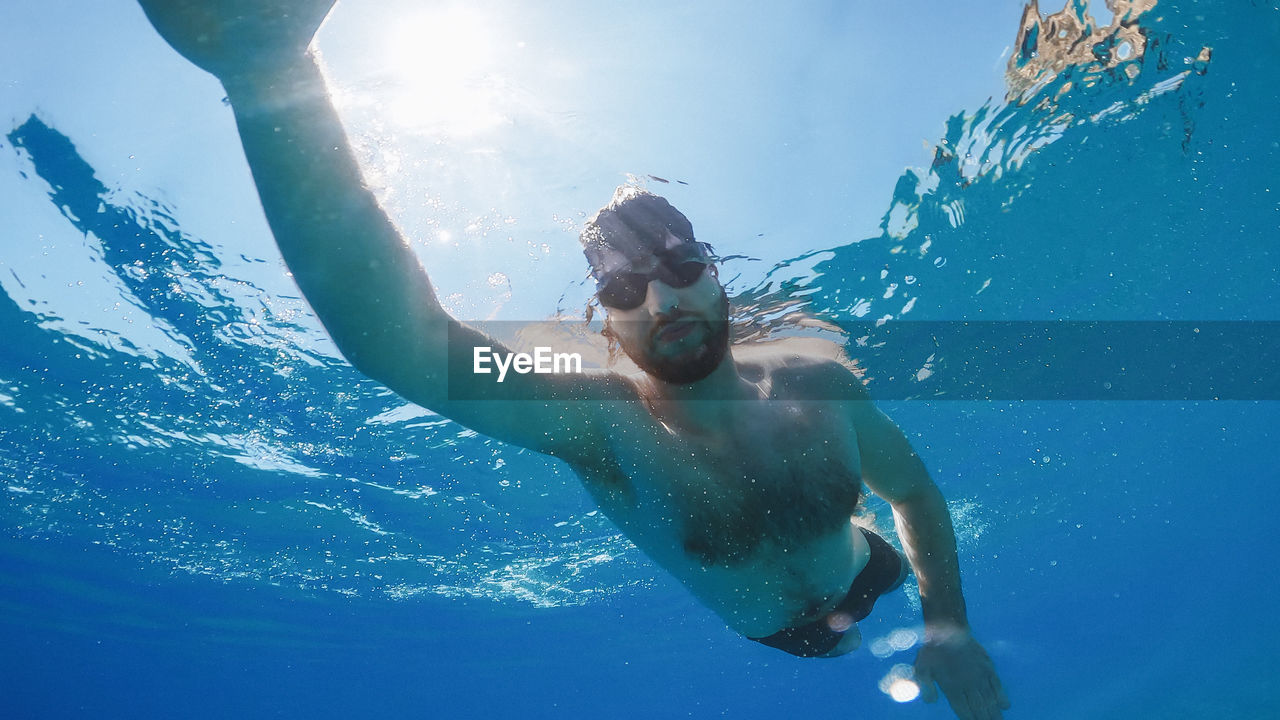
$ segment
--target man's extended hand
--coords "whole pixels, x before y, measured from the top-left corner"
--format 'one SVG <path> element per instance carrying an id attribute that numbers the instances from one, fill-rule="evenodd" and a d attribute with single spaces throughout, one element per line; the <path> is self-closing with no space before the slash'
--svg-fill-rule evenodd
<path id="1" fill-rule="evenodd" d="M 915 679 L 920 688 L 922 700 L 931 703 L 938 699 L 937 688 L 941 688 L 956 715 L 962 720 L 997 720 L 1002 717 L 1001 711 L 1009 708 L 1010 704 L 990 658 L 984 649 L 967 631 L 957 630 L 926 642 L 918 654 L 915 665 Z"/>
<path id="2" fill-rule="evenodd" d="M 171 46 L 190 61 L 224 81 L 293 62 L 304 55 L 311 40 L 336 0 L 138 0 L 155 29 Z"/>

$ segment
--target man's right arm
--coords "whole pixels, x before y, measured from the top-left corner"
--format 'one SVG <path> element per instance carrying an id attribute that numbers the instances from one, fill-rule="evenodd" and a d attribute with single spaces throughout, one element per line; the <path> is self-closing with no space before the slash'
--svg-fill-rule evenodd
<path id="1" fill-rule="evenodd" d="M 240 136 L 271 231 L 294 279 L 345 357 L 362 372 L 392 387 L 424 384 L 401 376 L 440 365 L 435 361 L 446 343 L 448 315 L 443 311 L 420 263 L 364 184 L 342 127 L 328 99 L 321 74 L 313 59 L 304 55 L 289 67 L 272 68 L 270 75 L 223 81 L 234 111 Z M 445 393 L 444 378 L 428 372 L 429 382 L 417 392 L 426 400 Z"/>
<path id="2" fill-rule="evenodd" d="M 506 402 L 450 401 L 449 366 L 468 367 L 476 345 L 499 346 L 495 341 L 458 323 L 443 310 L 419 261 L 364 184 L 361 174 L 316 62 L 305 48 L 332 0 L 264 3 L 259 0 L 142 0 L 154 25 L 179 52 L 219 77 L 228 93 L 244 148 L 272 233 L 297 284 L 345 357 L 363 373 L 407 398 L 493 437 L 544 452 L 567 455 L 593 441 L 593 403 L 562 402 L 610 391 L 608 377 L 522 375 L 506 385 L 518 394 L 521 383 L 542 383 L 538 393 L 545 401 L 526 401 L 515 412 Z M 290 11 L 301 18 L 295 27 L 273 28 L 268 24 Z M 476 382 L 480 379 L 460 372 L 454 383 Z"/>

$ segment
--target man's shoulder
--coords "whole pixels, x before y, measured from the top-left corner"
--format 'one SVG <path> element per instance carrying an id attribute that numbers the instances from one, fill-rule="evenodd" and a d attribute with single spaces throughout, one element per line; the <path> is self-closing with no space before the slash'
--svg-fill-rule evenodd
<path id="1" fill-rule="evenodd" d="M 773 388 L 773 394 L 780 399 L 835 401 L 864 399 L 865 394 L 859 370 L 838 345 L 824 340 L 812 338 L 787 338 L 750 347 L 741 352 L 735 348 L 735 358 L 746 371 L 744 375 L 754 375 L 753 380 L 764 381 Z"/>

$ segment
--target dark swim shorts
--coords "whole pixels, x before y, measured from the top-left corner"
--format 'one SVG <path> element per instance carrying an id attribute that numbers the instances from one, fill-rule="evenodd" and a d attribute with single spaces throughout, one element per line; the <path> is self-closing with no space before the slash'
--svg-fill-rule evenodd
<path id="1" fill-rule="evenodd" d="M 767 637 L 751 639 L 800 657 L 818 657 L 827 655 L 837 646 L 844 634 L 828 627 L 827 619 L 836 612 L 848 613 L 855 623 L 869 616 L 877 598 L 899 587 L 905 578 L 906 566 L 900 554 L 880 536 L 860 527 L 870 546 L 870 556 L 866 565 L 855 579 L 846 597 L 829 613 L 821 618 L 797 627 L 785 629 Z"/>

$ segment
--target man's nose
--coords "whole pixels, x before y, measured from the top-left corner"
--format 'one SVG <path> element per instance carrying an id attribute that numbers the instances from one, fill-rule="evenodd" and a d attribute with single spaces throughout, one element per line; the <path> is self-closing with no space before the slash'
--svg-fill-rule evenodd
<path id="1" fill-rule="evenodd" d="M 677 309 L 679 302 L 677 290 L 659 280 L 654 280 L 648 283 L 646 298 L 646 307 L 650 314 L 654 316 L 671 314 Z"/>

